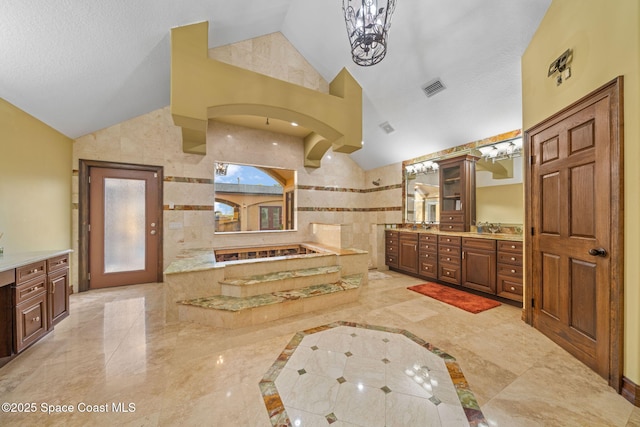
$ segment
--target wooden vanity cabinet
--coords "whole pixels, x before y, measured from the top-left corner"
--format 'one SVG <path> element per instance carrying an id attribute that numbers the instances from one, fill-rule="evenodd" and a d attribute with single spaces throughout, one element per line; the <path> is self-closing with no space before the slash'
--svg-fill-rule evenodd
<path id="1" fill-rule="evenodd" d="M 523 246 L 522 242 L 506 241 L 498 241 L 497 250 L 497 290 L 496 292 L 498 296 L 522 302 L 523 300 Z"/>
<path id="2" fill-rule="evenodd" d="M 421 233 L 419 236 L 418 258 L 419 268 L 419 275 L 431 279 L 438 280 L 438 248 L 437 235 L 433 234 L 427 234 Z"/>
<path id="3" fill-rule="evenodd" d="M 492 294 L 496 294 L 496 240 L 489 239 L 467 238 L 462 238 L 462 285 L 469 288 Z"/>
<path id="4" fill-rule="evenodd" d="M 404 233 L 400 232 L 399 235 L 399 269 L 410 273 L 417 274 L 418 272 L 418 233 Z"/>
<path id="5" fill-rule="evenodd" d="M 440 190 L 439 194 L 440 212 L 440 231 L 446 231 L 465 232 L 470 231 L 471 224 L 475 222 L 475 164 L 476 158 L 469 155 L 465 155 L 439 161 L 439 170 Z"/>
<path id="6" fill-rule="evenodd" d="M 48 329 L 47 316 L 47 286 L 46 265 L 45 260 L 20 267 L 16 269 L 16 281 L 14 291 L 14 304 L 15 308 L 14 315 L 14 349 L 17 354 L 46 334 Z"/>
<path id="7" fill-rule="evenodd" d="M 385 264 L 392 268 L 398 268 L 399 242 L 399 232 L 396 231 L 386 230 L 385 235 Z"/>
<path id="8" fill-rule="evenodd" d="M 461 285 L 461 237 L 442 235 L 438 235 L 438 280 L 457 285 Z"/>
<path id="9" fill-rule="evenodd" d="M 48 304 L 48 326 L 51 330 L 54 325 L 58 323 L 69 315 L 69 255 L 65 254 L 47 260 L 47 282 Z"/>

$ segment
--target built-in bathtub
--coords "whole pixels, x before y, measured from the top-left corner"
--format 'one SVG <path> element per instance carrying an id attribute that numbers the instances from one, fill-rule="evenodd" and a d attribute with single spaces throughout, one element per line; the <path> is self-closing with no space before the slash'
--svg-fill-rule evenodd
<path id="1" fill-rule="evenodd" d="M 313 243 L 294 243 L 277 245 L 225 248 L 188 249 L 181 252 L 164 272 L 164 278 L 166 293 L 166 321 L 178 321 L 177 302 L 189 299 L 221 295 L 221 282 L 234 278 L 311 268 L 334 266 L 340 266 L 340 275 L 344 277 L 355 274 L 362 274 L 362 284 L 367 283 L 368 253 L 362 250 L 333 248 L 325 245 Z"/>

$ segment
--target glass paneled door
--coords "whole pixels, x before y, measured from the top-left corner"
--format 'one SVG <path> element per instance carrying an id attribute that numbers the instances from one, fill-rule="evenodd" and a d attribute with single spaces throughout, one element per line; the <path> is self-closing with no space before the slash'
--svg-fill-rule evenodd
<path id="1" fill-rule="evenodd" d="M 153 282 L 158 280 L 159 243 L 161 238 L 160 179 L 156 171 L 93 167 L 90 171 L 89 196 L 89 285 L 91 289 L 132 284 Z"/>

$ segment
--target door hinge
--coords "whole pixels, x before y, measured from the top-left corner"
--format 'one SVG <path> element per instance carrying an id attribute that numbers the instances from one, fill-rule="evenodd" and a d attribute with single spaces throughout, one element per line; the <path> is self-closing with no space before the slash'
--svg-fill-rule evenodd
<path id="1" fill-rule="evenodd" d="M 87 226 L 87 231 L 91 232 L 89 231 L 91 231 L 91 226 L 89 223 Z"/>
<path id="2" fill-rule="evenodd" d="M 87 276 L 87 280 L 89 280 L 90 282 L 91 278 L 91 273 L 88 273 Z"/>
<path id="3" fill-rule="evenodd" d="M 531 307 L 534 308 L 535 308 L 535 300 L 533 297 L 531 300 Z"/>
<path id="4" fill-rule="evenodd" d="M 88 183 L 91 183 L 91 176 L 89 176 L 88 179 Z"/>
<path id="5" fill-rule="evenodd" d="M 158 176 L 158 174 L 156 173 L 154 173 L 154 178 L 157 178 Z"/>
<path id="6" fill-rule="evenodd" d="M 535 232 L 534 227 L 531 227 L 531 236 L 534 236 Z"/>

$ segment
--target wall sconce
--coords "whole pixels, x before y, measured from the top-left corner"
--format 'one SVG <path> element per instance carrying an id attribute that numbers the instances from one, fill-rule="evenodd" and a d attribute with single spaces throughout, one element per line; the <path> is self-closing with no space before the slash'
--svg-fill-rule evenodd
<path id="1" fill-rule="evenodd" d="M 570 64 L 572 60 L 572 49 L 567 49 L 564 53 L 550 64 L 548 72 L 548 77 L 554 76 L 557 72 L 556 80 L 556 84 L 559 85 L 563 83 L 563 81 L 571 77 L 571 71 Z"/>

